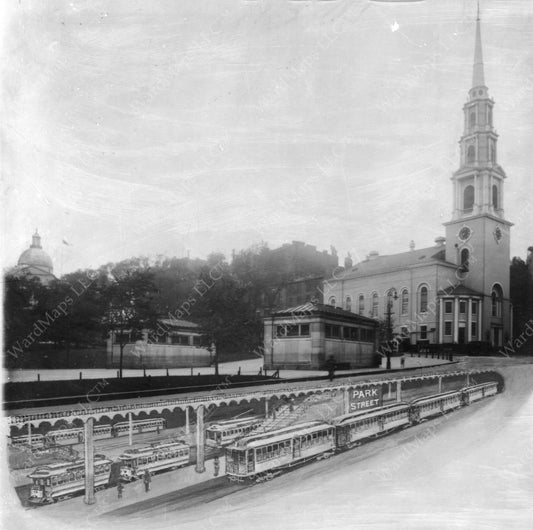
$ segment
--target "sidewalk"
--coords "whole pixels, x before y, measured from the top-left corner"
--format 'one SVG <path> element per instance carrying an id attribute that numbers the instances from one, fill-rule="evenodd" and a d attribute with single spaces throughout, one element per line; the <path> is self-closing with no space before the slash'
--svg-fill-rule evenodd
<path id="1" fill-rule="evenodd" d="M 83 379 L 103 379 L 116 377 L 117 369 L 69 369 L 61 370 L 55 369 L 51 370 L 43 369 L 4 371 L 5 382 L 37 381 L 39 373 L 41 381 L 64 380 L 77 380 L 81 371 Z M 219 374 L 224 375 L 236 375 L 240 369 L 242 375 L 249 375 L 258 374 L 259 370 L 263 365 L 263 358 L 258 358 L 219 364 Z M 411 357 L 407 353 L 405 368 L 422 367 L 448 363 L 444 360 L 421 357 Z M 280 370 L 280 379 L 315 376 L 326 376 L 328 371 L 310 370 Z M 338 371 L 338 375 L 362 372 L 369 372 L 386 368 L 386 359 L 383 359 L 381 368 L 366 368 Z M 193 368 L 193 374 L 214 375 L 215 368 L 212 366 Z M 191 376 L 191 368 L 172 368 L 168 370 L 171 376 L 179 375 Z M 133 370 L 125 369 L 122 377 L 143 377 L 143 370 Z M 146 375 L 157 376 L 166 376 L 166 369 L 146 369 Z M 391 357 L 392 369 L 400 369 L 400 357 Z"/>

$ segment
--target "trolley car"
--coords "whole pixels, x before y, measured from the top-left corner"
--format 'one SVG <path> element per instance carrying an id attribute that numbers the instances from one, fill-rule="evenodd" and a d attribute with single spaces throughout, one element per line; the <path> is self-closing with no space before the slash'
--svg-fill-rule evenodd
<path id="1" fill-rule="evenodd" d="M 55 445 L 67 444 L 84 443 L 85 433 L 84 428 L 72 428 L 70 429 L 60 429 L 49 431 L 45 436 L 48 442 Z M 111 425 L 101 425 L 99 426 L 94 426 L 93 431 L 93 439 L 103 439 L 111 437 Z"/>
<path id="2" fill-rule="evenodd" d="M 489 383 L 484 383 L 465 388 L 462 390 L 463 394 L 463 404 L 468 405 L 473 402 L 477 401 L 485 397 L 488 397 L 497 394 L 498 390 L 498 382 L 487 382 Z"/>
<path id="3" fill-rule="evenodd" d="M 411 403 L 411 420 L 416 423 L 428 418 L 453 410 L 462 406 L 463 402 L 463 391 L 459 390 L 457 391 L 451 391 L 427 397 L 420 398 L 415 400 Z"/>
<path id="4" fill-rule="evenodd" d="M 77 493 L 83 492 L 85 488 L 85 464 L 83 458 L 74 462 L 59 462 L 41 466 L 35 469 L 28 477 L 32 479 L 32 483 L 29 500 L 32 504 L 47 504 L 68 498 Z M 105 488 L 109 482 L 112 461 L 101 455 L 95 455 L 94 460 L 94 485 L 97 490 Z"/>
<path id="5" fill-rule="evenodd" d="M 10 443 L 12 447 L 21 447 L 28 446 L 31 448 L 40 448 L 44 446 L 44 436 L 40 434 L 32 434 L 30 438 L 28 435 L 9 437 Z"/>
<path id="6" fill-rule="evenodd" d="M 170 469 L 174 469 L 189 464 L 190 447 L 182 440 L 171 442 L 155 443 L 141 448 L 127 449 L 119 458 L 121 463 L 120 468 L 120 478 L 126 481 L 130 481 L 141 478 L 147 469 L 152 473 Z"/>
<path id="7" fill-rule="evenodd" d="M 162 418 L 152 418 L 154 419 L 139 420 L 133 421 L 132 426 L 133 434 L 139 434 L 147 432 L 158 432 L 166 427 L 166 421 Z M 114 424 L 111 428 L 111 436 L 125 436 L 129 434 L 130 424 L 127 420 L 126 422 L 119 422 Z"/>
<path id="8" fill-rule="evenodd" d="M 288 468 L 304 462 L 333 454 L 335 447 L 334 425 L 319 421 L 311 421 L 260 434 L 251 435 L 226 448 L 226 472 L 230 480 L 239 481 L 256 478 L 260 475 L 281 469 Z"/>
<path id="9" fill-rule="evenodd" d="M 361 411 L 337 417 L 333 421 L 336 428 L 336 443 L 338 449 L 349 448 L 360 442 L 358 441 L 374 436 L 378 436 L 398 428 L 411 425 L 410 412 L 410 406 L 406 403 L 396 403 L 368 411 Z"/>
<path id="10" fill-rule="evenodd" d="M 237 439 L 247 435 L 258 427 L 262 423 L 263 419 L 259 417 L 247 417 L 249 418 L 236 419 L 224 421 L 209 426 L 206 430 L 206 445 L 213 447 L 222 447 L 230 444 Z"/>

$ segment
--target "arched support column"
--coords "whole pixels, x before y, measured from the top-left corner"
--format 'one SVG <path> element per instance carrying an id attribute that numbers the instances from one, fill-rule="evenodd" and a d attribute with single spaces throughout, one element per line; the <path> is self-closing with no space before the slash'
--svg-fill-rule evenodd
<path id="1" fill-rule="evenodd" d="M 442 393 L 442 379 L 443 379 L 441 375 L 439 378 L 438 376 L 438 393 Z"/>
<path id="2" fill-rule="evenodd" d="M 388 384 L 388 399 L 392 399 L 392 384 L 390 381 Z"/>
<path id="3" fill-rule="evenodd" d="M 397 381 L 396 384 L 396 398 L 397 402 L 400 402 L 402 398 L 402 385 L 401 381 Z"/>
<path id="4" fill-rule="evenodd" d="M 470 373 L 467 373 L 466 376 L 466 385 L 467 387 L 470 386 Z"/>
<path id="5" fill-rule="evenodd" d="M 27 436 L 28 444 L 31 448 L 32 438 L 32 426 L 31 422 L 28 422 L 28 432 Z"/>
<path id="6" fill-rule="evenodd" d="M 85 493 L 84 502 L 89 505 L 94 504 L 95 503 L 94 484 L 94 456 L 93 433 L 93 428 L 94 418 L 88 418 L 85 423 L 85 439 L 84 443 L 85 453 Z"/>
<path id="7" fill-rule="evenodd" d="M 269 414 L 269 401 L 268 397 L 265 397 L 265 417 L 268 418 Z"/>
<path id="8" fill-rule="evenodd" d="M 200 405 L 196 411 L 197 416 L 196 431 L 197 458 L 196 467 L 196 472 L 201 473 L 205 471 L 205 451 L 204 453 L 205 445 L 204 418 L 204 406 Z"/>
<path id="9" fill-rule="evenodd" d="M 129 412 L 128 415 L 129 428 L 128 431 L 129 441 L 129 445 L 131 446 L 133 442 L 133 416 L 132 412 Z"/>
<path id="10" fill-rule="evenodd" d="M 344 410 L 344 414 L 348 414 L 350 412 L 349 393 L 350 391 L 348 387 L 345 387 L 343 390 L 343 396 Z"/>
<path id="11" fill-rule="evenodd" d="M 188 435 L 190 434 L 190 415 L 189 417 L 190 412 L 190 408 L 191 407 L 187 406 L 185 408 L 185 434 Z"/>

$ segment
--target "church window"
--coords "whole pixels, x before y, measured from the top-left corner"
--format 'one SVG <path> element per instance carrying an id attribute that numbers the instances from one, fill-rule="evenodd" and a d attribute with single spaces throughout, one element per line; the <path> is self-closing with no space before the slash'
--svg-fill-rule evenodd
<path id="1" fill-rule="evenodd" d="M 471 334 L 472 340 L 477 340 L 477 322 L 472 322 L 471 325 Z"/>
<path id="2" fill-rule="evenodd" d="M 492 109 L 489 105 L 488 110 L 488 123 L 491 127 L 492 125 Z"/>
<path id="3" fill-rule="evenodd" d="M 476 116 L 475 111 L 470 113 L 470 127 L 472 127 L 476 125 Z"/>
<path id="4" fill-rule="evenodd" d="M 427 327 L 428 326 L 424 325 L 420 327 L 420 336 L 421 340 L 426 340 L 427 338 Z"/>
<path id="5" fill-rule="evenodd" d="M 467 163 L 474 163 L 475 161 L 475 148 L 473 145 L 469 145 L 467 151 Z"/>
<path id="6" fill-rule="evenodd" d="M 336 306 L 336 299 L 333 295 L 332 297 L 330 297 L 329 301 L 329 305 Z"/>
<path id="7" fill-rule="evenodd" d="M 494 208 L 494 209 L 498 209 L 498 187 L 495 185 L 493 185 L 492 188 L 492 204 Z"/>
<path id="8" fill-rule="evenodd" d="M 460 259 L 461 264 L 461 268 L 463 272 L 468 272 L 469 268 L 469 250 L 465 248 L 461 250 Z"/>
<path id="9" fill-rule="evenodd" d="M 466 315 L 466 301 L 462 300 L 460 300 L 459 305 L 459 313 L 464 315 L 465 313 Z"/>
<path id="10" fill-rule="evenodd" d="M 346 309 L 347 311 L 351 311 L 352 303 L 351 298 L 352 297 L 348 296 L 346 298 Z"/>
<path id="11" fill-rule="evenodd" d="M 401 314 L 403 315 L 407 315 L 408 313 L 409 297 L 408 290 L 404 289 L 401 294 Z"/>
<path id="12" fill-rule="evenodd" d="M 502 317 L 502 302 L 503 294 L 500 286 L 496 284 L 493 288 L 491 295 L 491 301 L 492 305 L 491 310 L 491 315 L 494 317 Z"/>
<path id="13" fill-rule="evenodd" d="M 363 315 L 364 314 L 365 304 L 364 295 L 361 294 L 359 297 L 359 315 Z"/>
<path id="14" fill-rule="evenodd" d="M 426 286 L 422 286 L 419 291 L 419 313 L 423 313 L 427 312 L 428 300 L 428 290 Z"/>
<path id="15" fill-rule="evenodd" d="M 474 202 L 475 198 L 475 191 L 473 186 L 472 185 L 468 185 L 464 190 L 463 195 L 464 200 L 463 201 L 463 208 L 465 211 L 469 211 L 473 209 Z"/>
<path id="16" fill-rule="evenodd" d="M 444 310 L 445 314 L 452 314 L 453 312 L 453 301 L 451 300 L 445 300 L 444 305 Z"/>
<path id="17" fill-rule="evenodd" d="M 452 321 L 445 321 L 444 324 L 444 335 L 447 336 L 451 336 L 452 334 Z"/>
<path id="18" fill-rule="evenodd" d="M 376 317 L 378 314 L 378 295 L 377 293 L 373 293 L 372 298 L 372 316 Z"/>
<path id="19" fill-rule="evenodd" d="M 478 302 L 474 301 L 472 303 L 472 315 L 476 315 L 477 313 L 477 303 Z"/>

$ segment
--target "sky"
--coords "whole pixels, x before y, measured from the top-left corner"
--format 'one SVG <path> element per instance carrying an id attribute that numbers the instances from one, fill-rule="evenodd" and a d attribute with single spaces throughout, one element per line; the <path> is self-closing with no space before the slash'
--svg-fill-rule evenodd
<path id="1" fill-rule="evenodd" d="M 474 0 L 385 3 L 366 0 L 164 1 L 10 1 L 2 3 L 2 145 L 3 208 L 1 237 L 5 267 L 13 266 L 38 227 L 43 247 L 53 259 L 55 275 L 142 255 L 206 257 L 211 251 L 232 252 L 263 241 L 273 248 L 298 239 L 323 250 L 337 249 L 341 263 L 349 251 L 356 262 L 374 249 L 385 255 L 408 250 L 411 239 L 421 249 L 445 233 L 442 223 L 451 219 L 452 201 L 451 173 L 458 168 L 463 109 L 472 80 L 476 8 Z M 495 101 L 494 122 L 499 134 L 498 159 L 506 173 L 504 204 L 506 218 L 515 223 L 511 233 L 511 255 L 525 258 L 528 246 L 533 245 L 533 188 L 531 172 L 533 165 L 533 2 L 526 0 L 483 0 L 481 4 L 482 34 L 486 82 Z"/>

